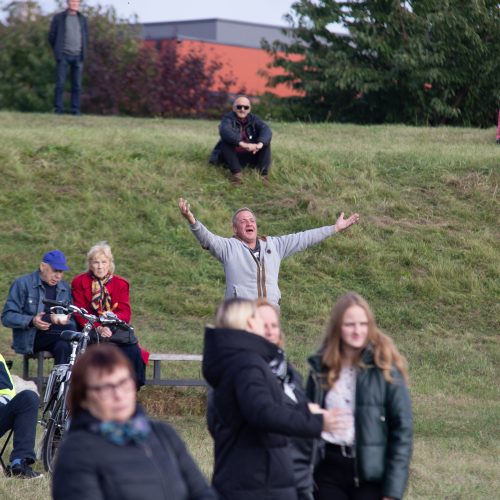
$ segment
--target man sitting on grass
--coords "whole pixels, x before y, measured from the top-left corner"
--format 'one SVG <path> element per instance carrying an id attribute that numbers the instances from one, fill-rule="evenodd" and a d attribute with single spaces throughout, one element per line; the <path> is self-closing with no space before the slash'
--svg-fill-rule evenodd
<path id="1" fill-rule="evenodd" d="M 261 175 L 264 182 L 268 183 L 268 174 L 271 163 L 271 150 L 270 146 L 272 133 L 268 125 L 256 115 L 252 114 L 250 100 L 245 96 L 238 96 L 234 101 L 231 112 L 225 114 L 219 126 L 220 139 L 211 154 L 210 163 L 215 164 L 225 164 L 230 170 L 232 174 L 232 183 L 237 186 L 241 184 L 241 170 L 246 165 L 250 165 L 257 169 Z"/>
<path id="2" fill-rule="evenodd" d="M 16 394 L 15 386 L 4 358 L 0 353 L 0 437 L 13 428 L 13 447 L 10 457 L 10 464 L 8 468 L 8 475 L 25 479 L 33 479 L 42 477 L 42 474 L 33 471 L 31 466 L 35 461 L 36 456 L 34 451 L 38 410 L 40 403 L 38 395 L 33 390 L 24 390 Z"/>

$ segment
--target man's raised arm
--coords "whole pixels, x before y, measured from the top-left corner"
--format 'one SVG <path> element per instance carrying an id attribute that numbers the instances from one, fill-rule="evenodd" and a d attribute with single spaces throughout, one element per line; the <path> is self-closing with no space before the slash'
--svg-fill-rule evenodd
<path id="1" fill-rule="evenodd" d="M 192 213 L 190 209 L 190 205 L 187 200 L 183 199 L 184 198 L 179 198 L 178 202 L 178 206 L 182 215 L 184 216 L 189 223 L 190 225 L 195 224 L 196 220 Z"/>
<path id="2" fill-rule="evenodd" d="M 214 234 L 205 227 L 200 221 L 196 219 L 191 211 L 189 202 L 185 199 L 179 197 L 178 204 L 179 209 L 183 217 L 188 221 L 192 233 L 204 249 L 209 250 L 212 255 L 217 259 L 222 262 L 226 259 L 230 240 Z"/>
<path id="3" fill-rule="evenodd" d="M 277 237 L 273 238 L 281 258 L 285 258 L 319 243 L 325 239 L 333 235 L 346 229 L 359 221 L 359 214 L 355 213 L 346 219 L 343 212 L 342 212 L 334 225 L 312 229 L 297 233 Z"/>

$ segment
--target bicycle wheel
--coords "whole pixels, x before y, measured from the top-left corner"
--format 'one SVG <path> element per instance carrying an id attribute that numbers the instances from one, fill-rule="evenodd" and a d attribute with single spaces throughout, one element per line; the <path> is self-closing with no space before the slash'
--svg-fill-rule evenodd
<path id="1" fill-rule="evenodd" d="M 52 473 L 53 471 L 55 456 L 65 430 L 65 426 L 67 419 L 67 410 L 65 404 L 65 393 L 56 403 L 53 411 L 49 417 L 42 447 L 42 458 L 45 471 Z"/>

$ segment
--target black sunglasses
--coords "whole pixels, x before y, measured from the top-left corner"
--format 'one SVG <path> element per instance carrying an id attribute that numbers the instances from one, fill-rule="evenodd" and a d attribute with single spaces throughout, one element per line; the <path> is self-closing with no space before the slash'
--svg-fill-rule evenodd
<path id="1" fill-rule="evenodd" d="M 250 108 L 250 106 L 246 105 L 237 105 L 235 106 L 237 110 L 249 110 Z"/>

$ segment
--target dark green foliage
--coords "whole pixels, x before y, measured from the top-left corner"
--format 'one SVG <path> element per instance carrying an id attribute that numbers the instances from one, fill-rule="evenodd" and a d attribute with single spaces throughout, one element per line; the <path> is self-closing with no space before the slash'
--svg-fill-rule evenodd
<path id="1" fill-rule="evenodd" d="M 82 12 L 87 16 L 90 34 L 87 59 L 84 64 L 82 102 L 83 113 L 112 115 L 121 114 L 137 116 L 220 116 L 228 101 L 228 90 L 233 81 L 221 76 L 222 64 L 218 61 L 208 61 L 204 53 L 194 50 L 180 54 L 175 40 L 165 42 L 159 47 L 145 44 L 139 37 L 139 30 L 137 26 L 117 17 L 113 7 L 83 7 Z M 4 25 L 0 21 L 0 109 L 28 111 L 51 111 L 53 103 L 53 90 L 55 78 L 55 62 L 47 38 L 51 17 L 41 15 L 36 3 L 32 1 L 32 9 L 28 17 L 11 12 Z"/>
<path id="2" fill-rule="evenodd" d="M 456 0 L 416 0 L 404 2 L 392 0 L 339 1 L 326 0 L 301 0 L 294 3 L 288 19 L 295 41 L 289 45 L 278 43 L 266 47 L 274 56 L 274 65 L 285 69 L 288 74 L 275 77 L 273 83 L 286 82 L 292 87 L 303 92 L 302 112 L 295 99 L 290 102 L 300 117 L 321 120 L 352 121 L 360 123 L 399 122 L 418 124 L 450 124 L 488 126 L 494 123 L 500 100 L 500 10 L 497 2 L 490 0 L 463 2 Z M 344 30 L 344 34 L 337 33 L 340 25 Z"/>
<path id="3" fill-rule="evenodd" d="M 25 21 L 12 16 L 6 26 L 0 22 L 0 109 L 14 109 L 22 111 L 46 111 L 51 110 L 55 69 L 53 57 L 49 49 L 47 38 L 49 20 L 35 14 L 34 19 Z"/>

